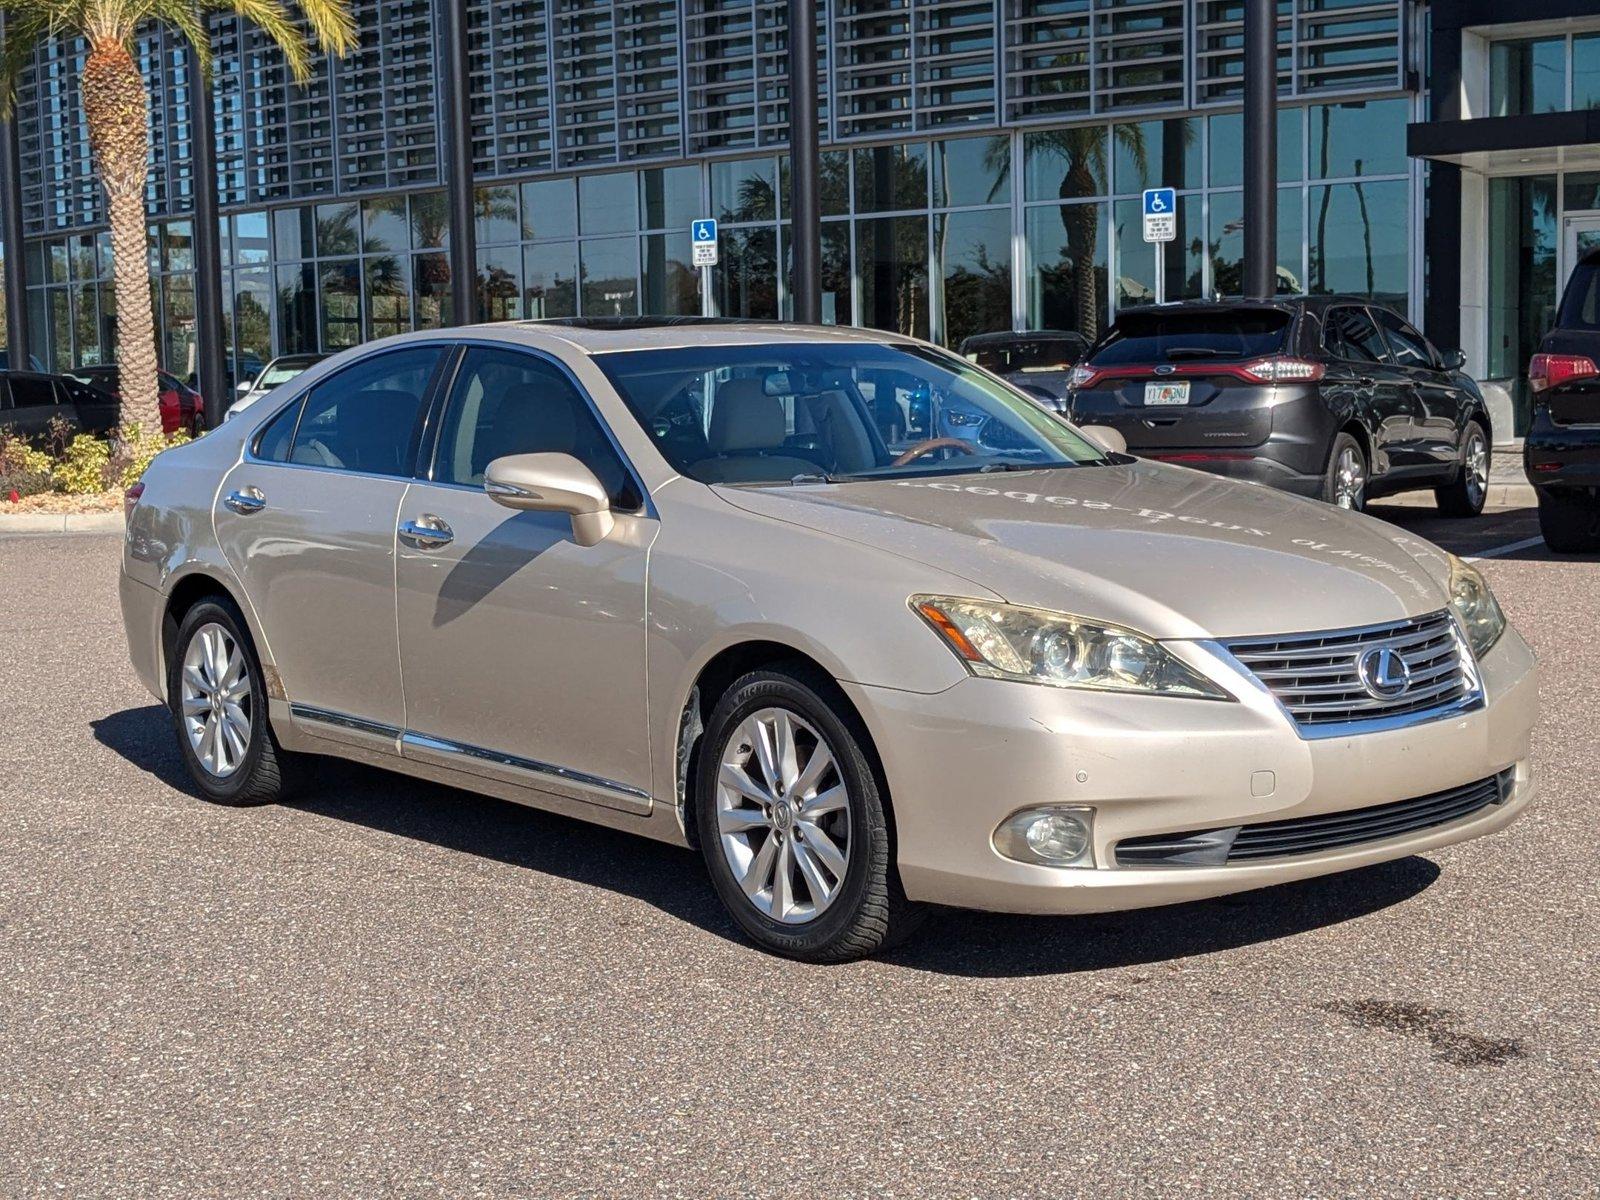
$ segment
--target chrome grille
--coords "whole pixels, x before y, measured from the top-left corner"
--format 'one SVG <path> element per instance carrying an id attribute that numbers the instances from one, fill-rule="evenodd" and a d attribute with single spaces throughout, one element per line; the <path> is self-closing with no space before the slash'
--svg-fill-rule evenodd
<path id="1" fill-rule="evenodd" d="M 1442 611 L 1405 621 L 1362 628 L 1229 641 L 1224 647 L 1274 695 L 1303 730 L 1407 716 L 1421 718 L 1431 714 L 1470 706 L 1480 698 L 1474 663 L 1448 611 Z M 1404 664 L 1408 678 L 1399 693 L 1385 697 L 1370 692 L 1361 675 L 1361 661 L 1370 651 L 1390 649 Z"/>

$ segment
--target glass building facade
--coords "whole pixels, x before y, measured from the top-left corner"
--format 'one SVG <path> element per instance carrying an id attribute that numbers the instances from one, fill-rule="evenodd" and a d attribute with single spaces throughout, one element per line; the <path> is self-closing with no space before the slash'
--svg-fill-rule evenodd
<path id="1" fill-rule="evenodd" d="M 821 68 L 824 319 L 909 332 L 949 344 L 986 329 L 1046 327 L 1098 332 L 1120 308 L 1154 301 L 1154 250 L 1140 239 L 1138 191 L 1161 182 L 1179 188 L 1178 239 L 1164 248 L 1169 298 L 1237 293 L 1242 260 L 1242 0 L 821 0 L 816 31 Z M 790 313 L 786 0 L 470 0 L 479 318 L 494 320 L 575 315 L 700 314 L 776 317 Z M 355 0 L 362 47 L 344 60 L 321 59 L 311 84 L 298 88 L 257 30 L 235 17 L 213 16 L 218 173 L 231 367 L 243 376 L 277 352 L 338 349 L 375 336 L 454 322 L 437 87 L 442 0 Z M 1279 0 L 1279 290 L 1355 292 L 1418 315 L 1421 169 L 1406 156 L 1406 126 L 1420 114 L 1421 21 L 1403 0 Z M 77 80 L 84 47 L 54 40 L 40 47 L 18 97 L 26 242 L 21 253 L 39 356 L 60 367 L 103 361 L 114 354 L 103 207 L 88 150 Z M 190 109 L 195 93 L 178 40 L 154 27 L 139 38 L 139 59 L 152 84 L 151 253 L 164 366 L 186 376 L 194 337 Z M 721 260 L 706 279 L 689 264 L 688 222 L 708 213 L 722 221 Z M 1567 91 L 1589 60 L 1567 41 Z"/>

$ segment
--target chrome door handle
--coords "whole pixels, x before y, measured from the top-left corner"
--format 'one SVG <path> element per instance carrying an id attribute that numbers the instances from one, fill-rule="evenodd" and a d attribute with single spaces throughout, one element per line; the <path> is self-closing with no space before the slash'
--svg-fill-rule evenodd
<path id="1" fill-rule="evenodd" d="M 424 514 L 419 520 L 402 522 L 397 530 L 399 538 L 418 549 L 427 550 L 436 549 L 446 545 L 453 541 L 455 535 L 446 522 L 431 514 Z"/>
<path id="2" fill-rule="evenodd" d="M 241 515 L 251 515 L 266 508 L 266 500 L 262 492 L 254 487 L 248 487 L 228 493 L 223 502 L 226 507 Z"/>

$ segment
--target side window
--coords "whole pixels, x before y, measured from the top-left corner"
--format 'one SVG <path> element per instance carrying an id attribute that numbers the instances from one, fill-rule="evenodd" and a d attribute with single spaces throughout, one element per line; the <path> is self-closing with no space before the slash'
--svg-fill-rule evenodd
<path id="1" fill-rule="evenodd" d="M 1425 338 L 1400 318 L 1388 310 L 1378 310 L 1378 319 L 1382 326 L 1397 363 L 1403 366 L 1431 368 L 1435 366 L 1435 357 Z"/>
<path id="2" fill-rule="evenodd" d="M 380 354 L 347 368 L 315 387 L 306 398 L 288 458 L 290 462 L 385 476 L 405 476 L 411 474 L 410 453 L 419 409 L 443 348 L 432 346 Z"/>
<path id="3" fill-rule="evenodd" d="M 487 464 L 502 456 L 530 453 L 563 453 L 575 456 L 603 483 L 617 508 L 636 509 L 643 499 L 581 392 L 557 366 L 534 355 L 514 350 L 469 348 L 457 373 L 441 429 L 432 478 L 438 482 L 476 487 L 482 485 Z"/>
<path id="4" fill-rule="evenodd" d="M 1342 359 L 1368 363 L 1380 363 L 1386 359 L 1385 342 L 1366 309 L 1350 307 L 1336 307 L 1329 310 L 1325 320 L 1325 344 L 1330 353 Z"/>
<path id="5" fill-rule="evenodd" d="M 53 382 L 49 377 L 20 375 L 12 375 L 10 381 L 13 403 L 16 408 L 27 408 L 55 406 L 60 402 Z"/>
<path id="6" fill-rule="evenodd" d="M 269 421 L 257 437 L 255 455 L 264 461 L 281 463 L 289 460 L 291 443 L 303 404 L 303 400 L 294 403 Z"/>

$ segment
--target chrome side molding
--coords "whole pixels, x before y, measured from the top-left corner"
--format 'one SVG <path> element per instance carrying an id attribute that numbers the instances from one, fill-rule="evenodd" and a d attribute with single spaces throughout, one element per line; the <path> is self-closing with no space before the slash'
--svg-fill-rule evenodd
<path id="1" fill-rule="evenodd" d="M 375 749 L 411 760 L 622 811 L 648 815 L 652 808 L 652 796 L 645 790 L 578 770 L 456 741 L 426 735 L 352 715 L 300 703 L 289 704 L 291 719 L 316 735 Z"/>
<path id="2" fill-rule="evenodd" d="M 649 813 L 652 803 L 650 794 L 642 789 L 574 769 L 455 741 L 407 731 L 400 738 L 401 756 L 543 791 L 549 791 L 606 807 L 640 813 Z"/>

